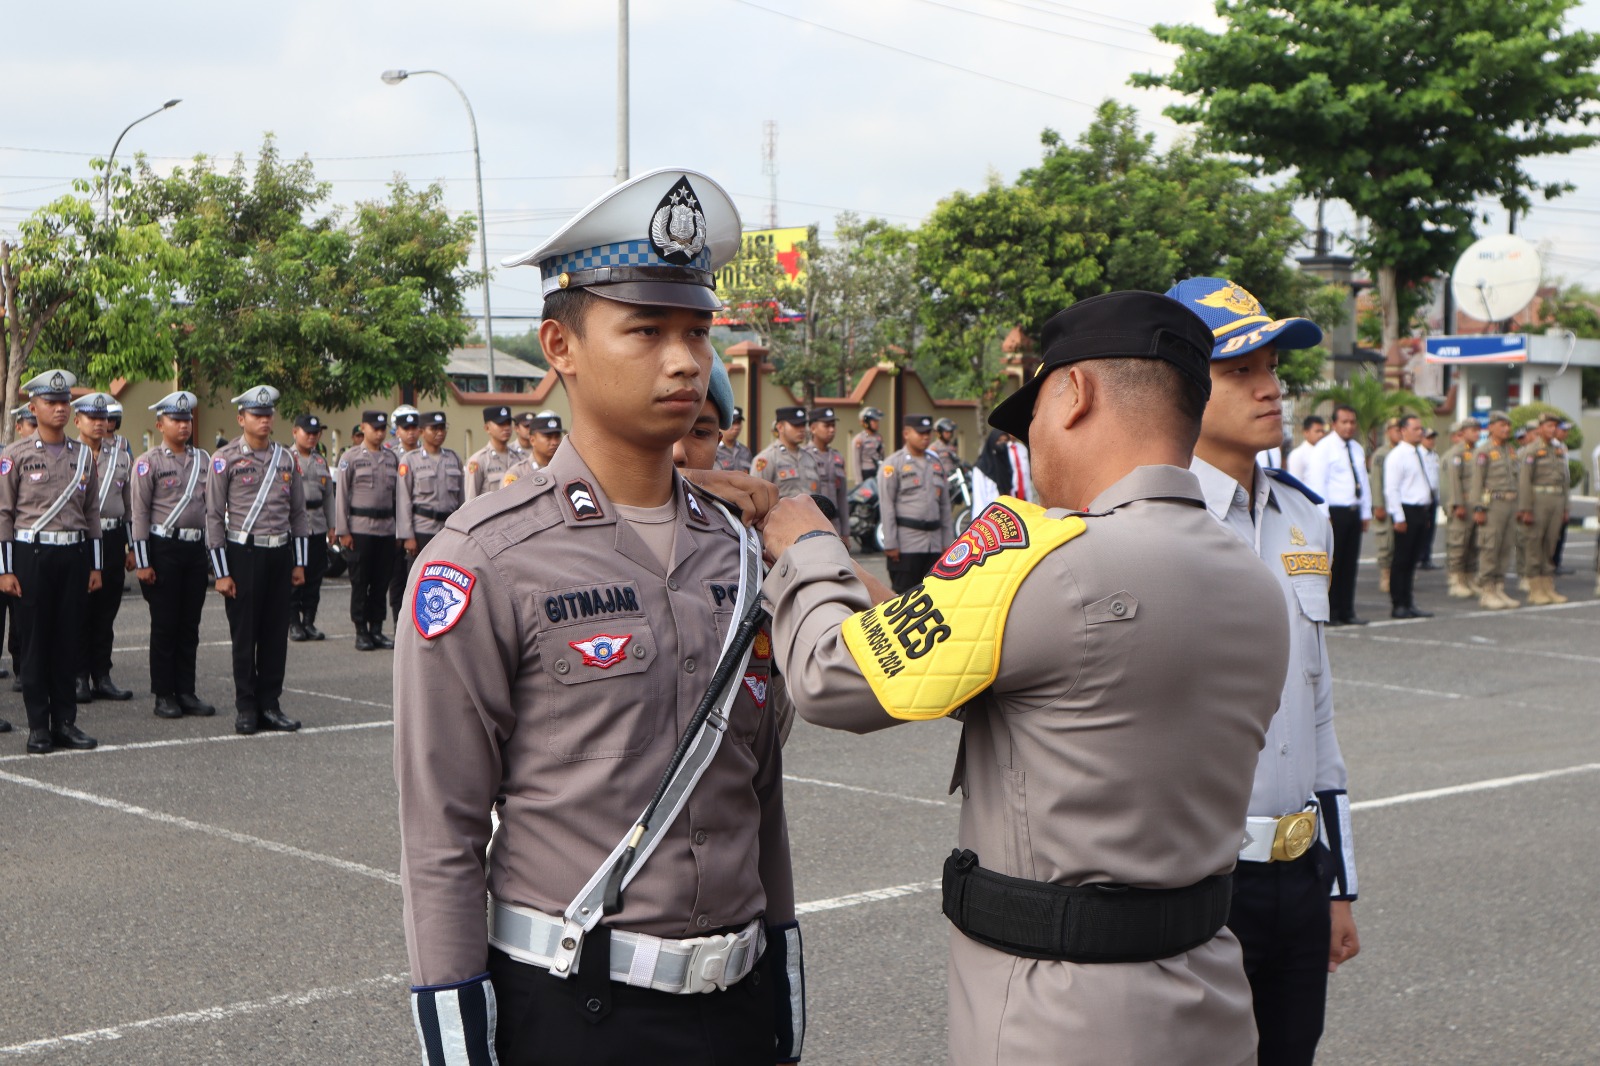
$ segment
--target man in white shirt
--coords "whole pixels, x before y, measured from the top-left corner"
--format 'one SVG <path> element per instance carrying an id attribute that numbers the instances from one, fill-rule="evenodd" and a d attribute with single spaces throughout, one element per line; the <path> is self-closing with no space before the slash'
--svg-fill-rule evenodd
<path id="1" fill-rule="evenodd" d="M 1316 445 L 1306 466 L 1305 483 L 1324 500 L 1333 529 L 1333 553 L 1329 591 L 1330 611 L 1329 625 L 1366 625 L 1365 621 L 1354 614 L 1354 592 L 1362 535 L 1367 530 L 1372 514 L 1371 488 L 1366 469 L 1364 449 L 1356 440 L 1357 416 L 1353 407 L 1338 405 L 1333 410 L 1333 430 Z"/>
<path id="2" fill-rule="evenodd" d="M 1327 422 L 1319 415 L 1313 414 L 1306 417 L 1302 423 L 1303 441 L 1288 454 L 1287 468 L 1291 476 L 1305 484 L 1312 453 L 1316 446 L 1328 433 Z"/>
<path id="3" fill-rule="evenodd" d="M 1435 491 L 1430 485 L 1420 443 L 1424 433 L 1420 418 L 1408 414 L 1399 421 L 1400 440 L 1384 460 L 1384 506 L 1392 518 L 1395 537 L 1394 555 L 1390 574 L 1391 617 L 1399 619 L 1433 617 L 1415 606 L 1413 591 L 1414 572 L 1421 556 L 1435 504 Z"/>

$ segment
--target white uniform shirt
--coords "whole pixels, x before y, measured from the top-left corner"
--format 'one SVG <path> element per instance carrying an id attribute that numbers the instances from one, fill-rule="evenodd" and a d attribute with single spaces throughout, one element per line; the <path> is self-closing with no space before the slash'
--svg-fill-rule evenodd
<path id="1" fill-rule="evenodd" d="M 1435 490 L 1429 484 L 1423 459 L 1417 446 L 1402 441 L 1391 450 L 1384 463 L 1384 508 L 1398 521 L 1403 521 L 1404 505 L 1427 506 L 1433 502 Z"/>
<path id="2" fill-rule="evenodd" d="M 1299 479 L 1324 500 L 1326 506 L 1359 506 L 1362 521 L 1370 520 L 1372 516 L 1372 494 L 1362 445 L 1354 440 L 1346 441 L 1331 432 L 1315 446 L 1306 470 L 1307 476 Z"/>
<path id="3" fill-rule="evenodd" d="M 1307 483 L 1309 463 L 1316 446 L 1308 441 L 1303 441 L 1289 453 L 1287 468 L 1289 473 L 1295 478 L 1303 483 Z"/>

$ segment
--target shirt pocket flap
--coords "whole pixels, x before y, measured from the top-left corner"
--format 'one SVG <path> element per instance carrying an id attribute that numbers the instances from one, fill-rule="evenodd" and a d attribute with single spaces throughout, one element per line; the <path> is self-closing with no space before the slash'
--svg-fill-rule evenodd
<path id="1" fill-rule="evenodd" d="M 644 673 L 656 656 L 657 648 L 651 630 L 641 617 L 589 621 L 549 629 L 538 634 L 537 641 L 544 672 L 561 684 L 571 685 Z"/>
<path id="2" fill-rule="evenodd" d="M 1085 622 L 1089 625 L 1132 620 L 1135 616 L 1138 606 L 1138 599 L 1124 589 L 1085 606 Z"/>
<path id="3" fill-rule="evenodd" d="M 1318 579 L 1298 579 L 1293 582 L 1294 590 L 1302 612 L 1310 621 L 1326 623 L 1329 619 L 1330 613 L 1326 581 Z"/>

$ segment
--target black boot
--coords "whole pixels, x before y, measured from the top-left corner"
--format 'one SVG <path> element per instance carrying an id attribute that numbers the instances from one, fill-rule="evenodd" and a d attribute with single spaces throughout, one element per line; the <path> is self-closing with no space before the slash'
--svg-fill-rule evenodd
<path id="1" fill-rule="evenodd" d="M 58 725 L 52 732 L 52 740 L 57 747 L 64 747 L 77 750 L 91 750 L 97 746 L 97 740 L 85 734 L 74 724 L 69 724 Z"/>
<path id="2" fill-rule="evenodd" d="M 317 641 L 325 640 L 326 634 L 314 625 L 315 617 L 315 611 L 305 613 L 303 620 L 303 626 L 308 640 Z"/>
<path id="3" fill-rule="evenodd" d="M 76 679 L 75 702 L 81 704 L 92 703 L 95 697 L 88 673 L 78 674 Z"/>
<path id="4" fill-rule="evenodd" d="M 132 691 L 120 689 L 115 684 L 108 673 L 94 679 L 93 694 L 95 698 L 122 701 L 130 700 L 133 696 Z"/>
<path id="5" fill-rule="evenodd" d="M 2 664 L 0 664 L 0 679 L 3 679 L 11 677 L 11 673 L 10 669 Z"/>
<path id="6" fill-rule="evenodd" d="M 363 623 L 356 626 L 355 647 L 357 651 L 368 651 L 376 649 L 378 646 L 374 640 L 368 626 Z"/>
<path id="7" fill-rule="evenodd" d="M 296 618 L 290 622 L 288 629 L 288 639 L 293 642 L 303 642 L 308 639 L 308 635 L 303 624 Z"/>
<path id="8" fill-rule="evenodd" d="M 172 697 L 158 695 L 155 702 L 154 715 L 159 718 L 168 719 L 177 719 L 182 717 L 183 713 L 181 708 Z"/>
<path id="9" fill-rule="evenodd" d="M 183 714 L 202 717 L 210 717 L 216 713 L 215 707 L 201 700 L 193 694 L 180 694 L 176 698 L 176 702 Z"/>
<path id="10" fill-rule="evenodd" d="M 260 727 L 257 712 L 241 710 L 236 713 L 235 729 L 238 734 L 247 736 L 256 734 Z"/>
<path id="11" fill-rule="evenodd" d="M 260 728 L 264 730 L 292 732 L 300 729 L 301 723 L 284 715 L 278 708 L 263 709 L 260 713 Z"/>
<path id="12" fill-rule="evenodd" d="M 55 750 L 55 743 L 49 730 L 43 729 L 31 729 L 26 744 L 26 749 L 29 754 L 49 754 Z"/>
<path id="13" fill-rule="evenodd" d="M 369 628 L 370 636 L 377 648 L 384 649 L 393 649 L 394 645 L 393 640 L 386 636 L 382 631 L 381 622 L 372 624 Z"/>
<path id="14" fill-rule="evenodd" d="M 0 733 L 6 733 L 11 731 L 12 727 L 10 723 L 4 719 L 0 717 Z"/>

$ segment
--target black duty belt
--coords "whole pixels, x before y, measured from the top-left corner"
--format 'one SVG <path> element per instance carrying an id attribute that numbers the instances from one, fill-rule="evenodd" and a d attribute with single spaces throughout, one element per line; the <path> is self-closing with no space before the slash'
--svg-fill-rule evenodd
<path id="1" fill-rule="evenodd" d="M 896 516 L 896 524 L 905 527 L 921 531 L 937 532 L 943 528 L 942 523 L 934 520 L 925 520 Z"/>
<path id="2" fill-rule="evenodd" d="M 309 500 L 305 501 L 305 506 L 307 510 L 314 510 L 321 509 L 324 505 L 324 499 L 318 499 L 316 500 Z"/>
<path id="3" fill-rule="evenodd" d="M 419 505 L 413 505 L 413 512 L 437 521 L 446 521 L 454 512 L 454 510 L 439 510 Z"/>
<path id="4" fill-rule="evenodd" d="M 1232 894 L 1231 875 L 1216 875 L 1186 887 L 1175 889 L 1145 889 L 1113 884 L 1064 886 L 1006 876 L 980 868 L 975 852 L 957 849 L 945 863 L 943 875 L 943 913 L 967 938 L 1021 957 L 1087 963 L 1147 962 L 1178 955 L 1211 940 L 1227 921 Z"/>
<path id="5" fill-rule="evenodd" d="M 350 515 L 373 519 L 391 519 L 395 517 L 394 509 L 367 508 L 351 506 L 349 510 Z"/>

